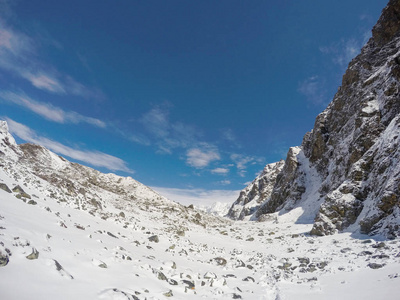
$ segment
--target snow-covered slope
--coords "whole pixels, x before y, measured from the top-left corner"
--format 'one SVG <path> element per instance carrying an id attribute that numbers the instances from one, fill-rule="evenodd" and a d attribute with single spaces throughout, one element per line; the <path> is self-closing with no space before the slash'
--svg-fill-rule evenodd
<path id="1" fill-rule="evenodd" d="M 360 55 L 353 59 L 343 77 L 342 85 L 333 100 L 323 112 L 317 116 L 313 130 L 305 135 L 301 147 L 294 147 L 289 150 L 286 161 L 279 175 L 270 176 L 270 181 L 275 182 L 271 191 L 257 199 L 259 207 L 253 212 L 253 218 L 261 221 L 269 218 L 269 213 L 294 214 L 291 210 L 304 211 L 296 222 L 305 222 L 314 223 L 311 233 L 317 235 L 333 234 L 339 231 L 348 230 L 371 234 L 383 234 L 389 238 L 400 236 L 400 148 L 399 144 L 400 126 L 400 0 L 391 0 L 373 30 L 373 36 L 363 48 Z M 237 213 L 247 204 L 240 199 L 250 199 L 254 191 L 244 190 L 231 209 L 230 217 L 241 219 Z M 253 187 L 261 180 L 256 178 Z"/>
<path id="2" fill-rule="evenodd" d="M 100 172 L 68 161 L 42 147 L 28 144 L 17 145 L 9 133 L 5 121 L 0 124 L 0 299 L 164 299 L 170 297 L 175 299 L 337 299 L 338 294 L 343 299 L 391 297 L 399 292 L 399 240 L 384 242 L 366 237 L 344 234 L 316 238 L 308 235 L 312 224 L 294 224 L 298 217 L 310 208 L 303 205 L 304 211 L 292 209 L 287 215 L 273 214 L 267 222 L 246 222 L 234 223 L 170 201 L 134 180 Z M 303 159 L 295 148 L 300 163 Z M 362 288 L 368 282 L 368 289 Z M 302 164 L 306 171 L 309 166 Z"/>

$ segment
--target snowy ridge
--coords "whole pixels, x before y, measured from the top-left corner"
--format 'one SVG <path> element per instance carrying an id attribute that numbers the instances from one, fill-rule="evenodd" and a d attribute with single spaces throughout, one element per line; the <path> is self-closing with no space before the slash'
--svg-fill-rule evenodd
<path id="1" fill-rule="evenodd" d="M 234 219 L 244 219 L 243 215 L 250 215 L 251 220 L 270 220 L 272 215 L 296 214 L 291 209 L 297 210 L 301 207 L 308 207 L 304 211 L 304 216 L 295 221 L 314 223 L 311 234 L 322 236 L 348 230 L 373 235 L 383 235 L 389 238 L 400 237 L 400 187 L 393 182 L 399 182 L 400 176 L 397 167 L 400 163 L 398 139 L 400 130 L 397 124 L 400 114 L 400 0 L 391 0 L 373 30 L 373 35 L 357 57 L 353 59 L 343 77 L 342 84 L 332 101 L 324 111 L 317 116 L 313 129 L 304 136 L 301 147 L 293 147 L 289 151 L 283 167 L 278 175 L 265 174 L 272 184 L 268 193 L 254 195 L 254 186 L 260 182 L 259 176 L 247 189 L 243 190 L 239 198 L 232 206 L 229 216 Z"/>

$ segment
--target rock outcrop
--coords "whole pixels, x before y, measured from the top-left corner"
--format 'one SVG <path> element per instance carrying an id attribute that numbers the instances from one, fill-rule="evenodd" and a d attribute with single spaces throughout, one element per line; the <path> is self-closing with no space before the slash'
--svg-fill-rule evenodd
<path id="1" fill-rule="evenodd" d="M 343 77 L 342 84 L 329 106 L 317 116 L 313 130 L 304 136 L 301 147 L 290 149 L 283 169 L 277 177 L 272 192 L 258 201 L 262 203 L 255 213 L 255 217 L 260 219 L 263 215 L 279 211 L 283 213 L 301 205 L 306 201 L 313 201 L 317 213 L 311 233 L 317 235 L 324 235 L 346 230 L 358 230 L 362 233 L 375 234 L 384 234 L 388 237 L 400 236 L 400 148 L 399 144 L 400 126 L 400 0 L 390 0 L 372 31 L 372 37 L 362 49 L 360 54 L 351 61 Z M 242 200 L 247 198 L 249 193 L 241 195 Z"/>
<path id="2" fill-rule="evenodd" d="M 247 217 L 250 218 L 254 212 L 258 210 L 264 199 L 268 198 L 271 194 L 273 188 L 275 184 L 278 174 L 282 171 L 285 161 L 281 160 L 281 161 L 275 163 L 269 164 L 265 167 L 261 174 L 256 177 L 251 184 L 241 191 L 239 197 L 233 204 L 230 209 L 227 216 L 235 220 L 243 220 Z"/>

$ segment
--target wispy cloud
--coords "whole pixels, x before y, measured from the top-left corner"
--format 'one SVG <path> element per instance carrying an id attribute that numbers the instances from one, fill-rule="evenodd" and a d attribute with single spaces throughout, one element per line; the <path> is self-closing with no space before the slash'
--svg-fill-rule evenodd
<path id="1" fill-rule="evenodd" d="M 96 167 L 103 167 L 113 171 L 122 171 L 130 173 L 134 173 L 134 171 L 128 168 L 126 162 L 121 159 L 108 154 L 96 151 L 81 150 L 72 148 L 47 138 L 39 136 L 35 131 L 23 124 L 17 122 L 9 118 L 5 118 L 8 124 L 11 133 L 28 142 L 41 145 L 59 154 L 79 161 L 84 162 Z"/>
<path id="2" fill-rule="evenodd" d="M 39 51 L 39 44 L 27 35 L 8 26 L 7 27 L 4 21 L 0 30 L 0 68 L 30 82 L 36 88 L 55 94 L 68 94 L 87 98 L 91 97 L 96 98 L 104 98 L 104 94 L 97 88 L 90 88 L 78 82 L 70 76 L 57 70 L 52 66 L 46 63 L 44 59 L 40 58 Z"/>
<path id="3" fill-rule="evenodd" d="M 220 155 L 216 149 L 208 149 L 192 148 L 187 151 L 186 156 L 187 156 L 186 163 L 190 166 L 197 168 L 202 168 L 206 167 L 213 161 L 219 160 L 221 159 Z"/>
<path id="4" fill-rule="evenodd" d="M 217 202 L 224 203 L 232 203 L 238 198 L 240 191 L 236 190 L 216 190 L 194 189 L 181 189 L 175 188 L 155 187 L 151 187 L 153 189 L 169 199 L 175 201 L 184 205 L 188 205 L 192 204 L 198 206 L 198 205 L 205 206 L 211 205 Z"/>
<path id="5" fill-rule="evenodd" d="M 246 176 L 247 171 L 246 170 L 249 164 L 259 164 L 264 162 L 264 159 L 260 157 L 251 156 L 247 156 L 242 154 L 240 154 L 235 153 L 230 155 L 231 160 L 235 163 L 238 170 L 238 175 L 242 177 Z"/>
<path id="6" fill-rule="evenodd" d="M 48 91 L 53 93 L 66 94 L 66 91 L 62 84 L 54 77 L 56 76 L 51 76 L 48 74 L 41 73 L 33 74 L 29 72 L 24 72 L 20 75 L 29 81 L 30 81 L 32 85 L 39 89 Z"/>
<path id="7" fill-rule="evenodd" d="M 306 79 L 299 83 L 298 90 L 298 91 L 306 97 L 308 101 L 316 105 L 325 105 L 327 101 L 325 85 L 324 79 L 323 79 L 316 75 L 315 75 Z"/>
<path id="8" fill-rule="evenodd" d="M 221 180 L 223 181 L 219 181 L 215 184 L 223 186 L 230 185 L 231 183 L 231 181 L 229 180 Z"/>
<path id="9" fill-rule="evenodd" d="M 227 168 L 216 168 L 212 170 L 211 169 L 211 173 L 220 175 L 224 175 L 228 174 L 230 170 Z"/>
<path id="10" fill-rule="evenodd" d="M 149 145 L 150 141 L 157 146 L 158 152 L 171 154 L 175 148 L 186 149 L 200 143 L 199 139 L 201 135 L 193 126 L 179 122 L 172 122 L 169 117 L 169 111 L 170 105 L 164 104 L 153 108 L 142 116 L 139 121 L 149 135 L 145 139 L 144 136 L 140 138 L 134 137 L 136 138 L 131 139 L 141 144 L 146 140 Z"/>
<path id="11" fill-rule="evenodd" d="M 321 46 L 319 49 L 322 53 L 330 56 L 333 62 L 341 67 L 342 71 L 347 67 L 349 63 L 356 55 L 360 53 L 360 51 L 363 46 L 368 40 L 371 35 L 370 31 L 365 31 L 362 37 L 358 39 L 354 38 L 347 39 L 343 39 L 338 42 L 332 44 L 328 46 Z"/>
<path id="12" fill-rule="evenodd" d="M 10 102 L 23 107 L 43 117 L 48 120 L 59 123 L 71 123 L 75 124 L 80 123 L 87 123 L 98 127 L 105 128 L 106 126 L 105 122 L 95 118 L 84 116 L 78 113 L 69 111 L 65 111 L 58 107 L 56 107 L 50 104 L 36 101 L 23 94 L 19 94 L 8 91 L 0 92 L 0 98 L 8 102 Z"/>
<path id="13" fill-rule="evenodd" d="M 223 128 L 225 129 L 221 129 L 220 131 L 223 139 L 229 142 L 234 146 L 240 148 L 242 147 L 240 143 L 239 143 L 237 138 L 235 134 L 231 128 Z"/>

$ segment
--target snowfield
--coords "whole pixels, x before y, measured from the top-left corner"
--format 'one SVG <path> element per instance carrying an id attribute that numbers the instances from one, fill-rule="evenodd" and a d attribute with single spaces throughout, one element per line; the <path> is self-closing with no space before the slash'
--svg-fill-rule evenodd
<path id="1" fill-rule="evenodd" d="M 8 131 L 6 121 L 0 123 L 0 299 L 184 299 L 375 299 L 395 299 L 400 291 L 400 241 L 360 235 L 355 232 L 347 232 L 329 236 L 318 237 L 310 236 L 313 217 L 320 206 L 312 198 L 295 206 L 287 213 L 280 212 L 268 215 L 265 222 L 233 221 L 206 212 L 191 206 L 184 206 L 169 200 L 131 178 L 107 174 L 70 162 L 42 147 L 28 144 L 18 145 Z M 310 180 L 309 185 L 317 188 L 318 181 Z M 213 209 L 220 212 L 223 207 L 217 206 Z M 305 170 L 310 167 L 303 164 Z"/>
<path id="2" fill-rule="evenodd" d="M 0 299 L 164 299 L 168 297 L 177 299 L 395 299 L 400 291 L 400 257 L 398 240 L 386 241 L 350 233 L 343 233 L 331 236 L 313 237 L 308 234 L 313 224 L 296 224 L 296 216 L 291 218 L 287 215 L 271 215 L 271 221 L 262 223 L 234 221 L 209 216 L 193 209 L 183 208 L 173 203 L 160 210 L 144 209 L 133 201 L 125 206 L 120 202 L 122 210 L 116 209 L 110 194 L 102 209 L 114 212 L 110 218 L 104 219 L 70 203 L 51 198 L 34 186 L 39 185 L 45 187 L 48 183 L 38 179 L 36 183 L 29 184 L 20 179 L 13 178 L 4 168 L 0 172 L 1 182 L 11 189 L 18 185 L 32 198 L 16 198 L 18 192 L 0 190 L 0 251 L 2 257 L 0 271 Z"/>

